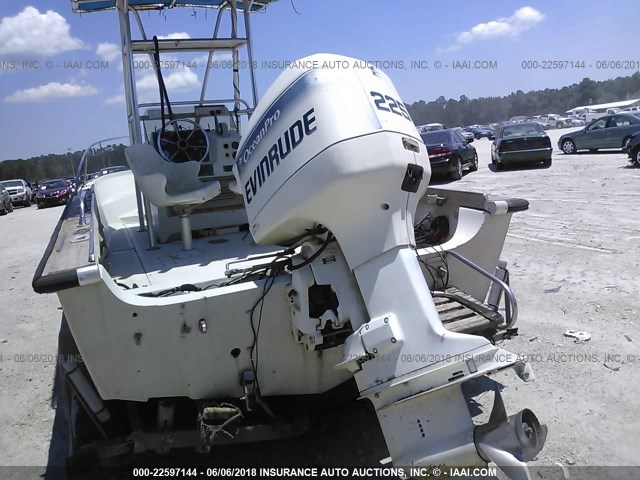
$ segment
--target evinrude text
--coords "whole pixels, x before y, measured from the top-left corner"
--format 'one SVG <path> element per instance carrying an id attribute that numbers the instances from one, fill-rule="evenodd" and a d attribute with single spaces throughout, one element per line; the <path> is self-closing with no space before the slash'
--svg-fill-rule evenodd
<path id="1" fill-rule="evenodd" d="M 296 120 L 278 139 L 269 149 L 267 154 L 262 158 L 245 184 L 246 202 L 249 204 L 277 166 L 296 148 L 301 144 L 305 137 L 314 133 L 317 129 L 315 122 L 315 109 L 313 107 L 303 115 L 301 119 Z"/>

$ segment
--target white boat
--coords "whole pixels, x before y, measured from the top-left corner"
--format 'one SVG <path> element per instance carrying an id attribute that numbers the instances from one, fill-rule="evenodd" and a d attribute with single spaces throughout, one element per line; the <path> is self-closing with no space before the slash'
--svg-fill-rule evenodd
<path id="1" fill-rule="evenodd" d="M 527 478 L 526 464 L 543 448 L 547 430 L 528 409 L 508 417 L 498 391 L 489 423 L 475 426 L 461 387 L 467 381 L 510 367 L 525 382 L 534 378 L 526 360 L 495 345 L 494 340 L 516 334 L 517 302 L 508 284 L 508 271 L 500 256 L 512 214 L 529 208 L 525 200 L 429 187 L 430 166 L 426 149 L 396 89 L 383 71 L 356 59 L 326 54 L 315 55 L 290 64 L 258 103 L 253 64 L 250 16 L 269 7 L 271 0 L 73 0 L 75 12 L 114 11 L 121 31 L 124 80 L 131 145 L 124 151 L 131 170 L 99 177 L 72 199 L 62 215 L 32 282 L 38 293 L 57 292 L 64 311 L 61 373 L 66 393 L 65 411 L 73 413 L 76 402 L 102 435 L 89 446 L 104 456 L 191 447 L 205 453 L 219 443 L 260 441 L 298 434 L 308 399 L 343 395 L 345 402 L 358 397 L 374 405 L 394 466 L 497 465 L 512 478 Z M 163 82 L 162 55 L 206 52 L 230 51 L 232 62 L 248 59 L 248 100 L 241 90 L 240 71 L 234 69 L 228 92 L 208 99 L 207 72 L 199 99 L 171 103 Z M 217 9 L 212 38 L 157 39 L 144 32 L 140 11 L 183 7 Z M 137 55 L 151 56 L 161 88 L 159 103 L 138 104 L 133 65 Z M 86 177 L 87 163 L 96 146 L 90 146 L 78 167 L 77 182 Z M 72 436 L 71 455 L 85 448 Z M 132 18 L 141 30 L 132 37 Z"/>

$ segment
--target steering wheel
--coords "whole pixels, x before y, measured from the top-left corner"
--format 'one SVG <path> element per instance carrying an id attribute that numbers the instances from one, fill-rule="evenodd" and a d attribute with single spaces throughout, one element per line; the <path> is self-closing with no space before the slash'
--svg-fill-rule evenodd
<path id="1" fill-rule="evenodd" d="M 186 119 L 181 119 L 177 120 L 171 120 L 163 125 L 157 137 L 157 147 L 158 151 L 162 157 L 169 162 L 180 163 L 192 161 L 201 162 L 206 158 L 209 152 L 209 140 L 207 135 L 203 128 L 194 121 Z M 189 128 L 183 128 L 180 124 L 187 124 Z"/>

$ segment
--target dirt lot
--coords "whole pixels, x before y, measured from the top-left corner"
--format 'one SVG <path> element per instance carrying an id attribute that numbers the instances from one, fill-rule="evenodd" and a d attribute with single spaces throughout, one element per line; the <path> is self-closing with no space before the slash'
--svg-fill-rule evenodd
<path id="1" fill-rule="evenodd" d="M 637 380 L 640 363 L 640 275 L 640 169 L 630 168 L 625 155 L 611 152 L 567 156 L 555 151 L 551 169 L 528 167 L 496 172 L 489 168 L 489 140 L 475 141 L 481 168 L 450 187 L 502 194 L 529 199 L 531 210 L 515 215 L 502 257 L 509 262 L 512 284 L 520 305 L 519 336 L 503 344 L 503 348 L 529 356 L 538 379 L 525 385 L 511 372 L 500 373 L 495 379 L 503 384 L 506 407 L 512 413 L 526 407 L 532 409 L 549 428 L 547 444 L 535 463 L 542 465 L 640 465 L 640 452 L 635 444 L 640 435 L 637 401 L 640 396 L 640 384 Z M 0 465 L 59 465 L 63 461 L 66 441 L 59 418 L 54 429 L 55 405 L 51 397 L 61 311 L 55 295 L 36 295 L 30 287 L 32 276 L 62 208 L 42 210 L 20 208 L 0 219 L 0 351 Z M 375 419 L 365 410 L 354 411 L 351 419 L 327 426 L 318 434 L 268 447 L 251 446 L 229 453 L 240 462 L 264 464 L 276 457 L 279 464 L 301 456 L 310 464 L 374 464 L 387 455 Z M 588 343 L 578 344 L 562 334 L 567 329 L 587 330 L 593 337 Z M 562 131 L 550 131 L 554 145 Z M 208 457 L 197 460 L 203 466 L 212 460 Z M 30 470 L 32 476 L 45 468 Z"/>
<path id="2" fill-rule="evenodd" d="M 640 305 L 638 301 L 640 262 L 640 170 L 628 167 L 627 157 L 619 153 L 599 153 L 568 156 L 556 151 L 551 169 L 524 169 L 495 173 L 483 168 L 479 175 L 468 175 L 464 181 L 472 189 L 517 195 L 530 201 L 530 211 L 514 216 L 502 257 L 509 262 L 512 282 L 520 307 L 520 336 L 503 345 L 510 350 L 529 355 L 537 376 L 536 382 L 525 384 L 514 380 L 509 373 L 501 373 L 495 378 L 505 384 L 504 398 L 510 412 L 528 406 L 550 427 L 547 445 L 539 457 L 540 464 L 573 463 L 580 465 L 640 465 L 640 454 L 632 439 L 640 438 L 637 401 L 640 387 L 637 381 L 640 364 Z M 579 345 L 562 334 L 567 329 L 587 330 L 593 336 L 589 342 Z M 480 158 L 488 158 L 489 141 L 477 141 Z M 557 139 L 565 130 L 549 132 L 555 149 Z"/>
<path id="3" fill-rule="evenodd" d="M 13 213 L 0 218 L 0 304 L 2 312 L 0 319 L 0 395 L 0 465 L 46 465 L 50 460 L 50 448 L 55 412 L 52 401 L 52 387 L 54 378 L 58 331 L 60 326 L 61 312 L 57 295 L 36 295 L 31 288 L 31 280 L 63 207 L 56 207 L 38 210 L 34 205 L 29 208 L 16 208 Z M 52 456 L 57 456 L 56 461 L 61 462 L 64 457 L 63 451 L 53 452 Z"/>

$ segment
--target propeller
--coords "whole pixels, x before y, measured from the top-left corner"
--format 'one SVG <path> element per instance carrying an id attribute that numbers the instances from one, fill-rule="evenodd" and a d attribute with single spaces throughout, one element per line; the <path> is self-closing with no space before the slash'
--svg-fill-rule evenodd
<path id="1" fill-rule="evenodd" d="M 525 409 L 507 418 L 505 406 L 500 392 L 496 389 L 492 411 L 488 423 L 484 425 L 477 426 L 474 431 L 474 441 L 478 452 L 482 459 L 488 462 L 493 462 L 510 480 L 531 480 L 526 462 L 532 460 L 543 448 L 547 435 L 547 427 L 541 424 L 531 410 Z"/>

